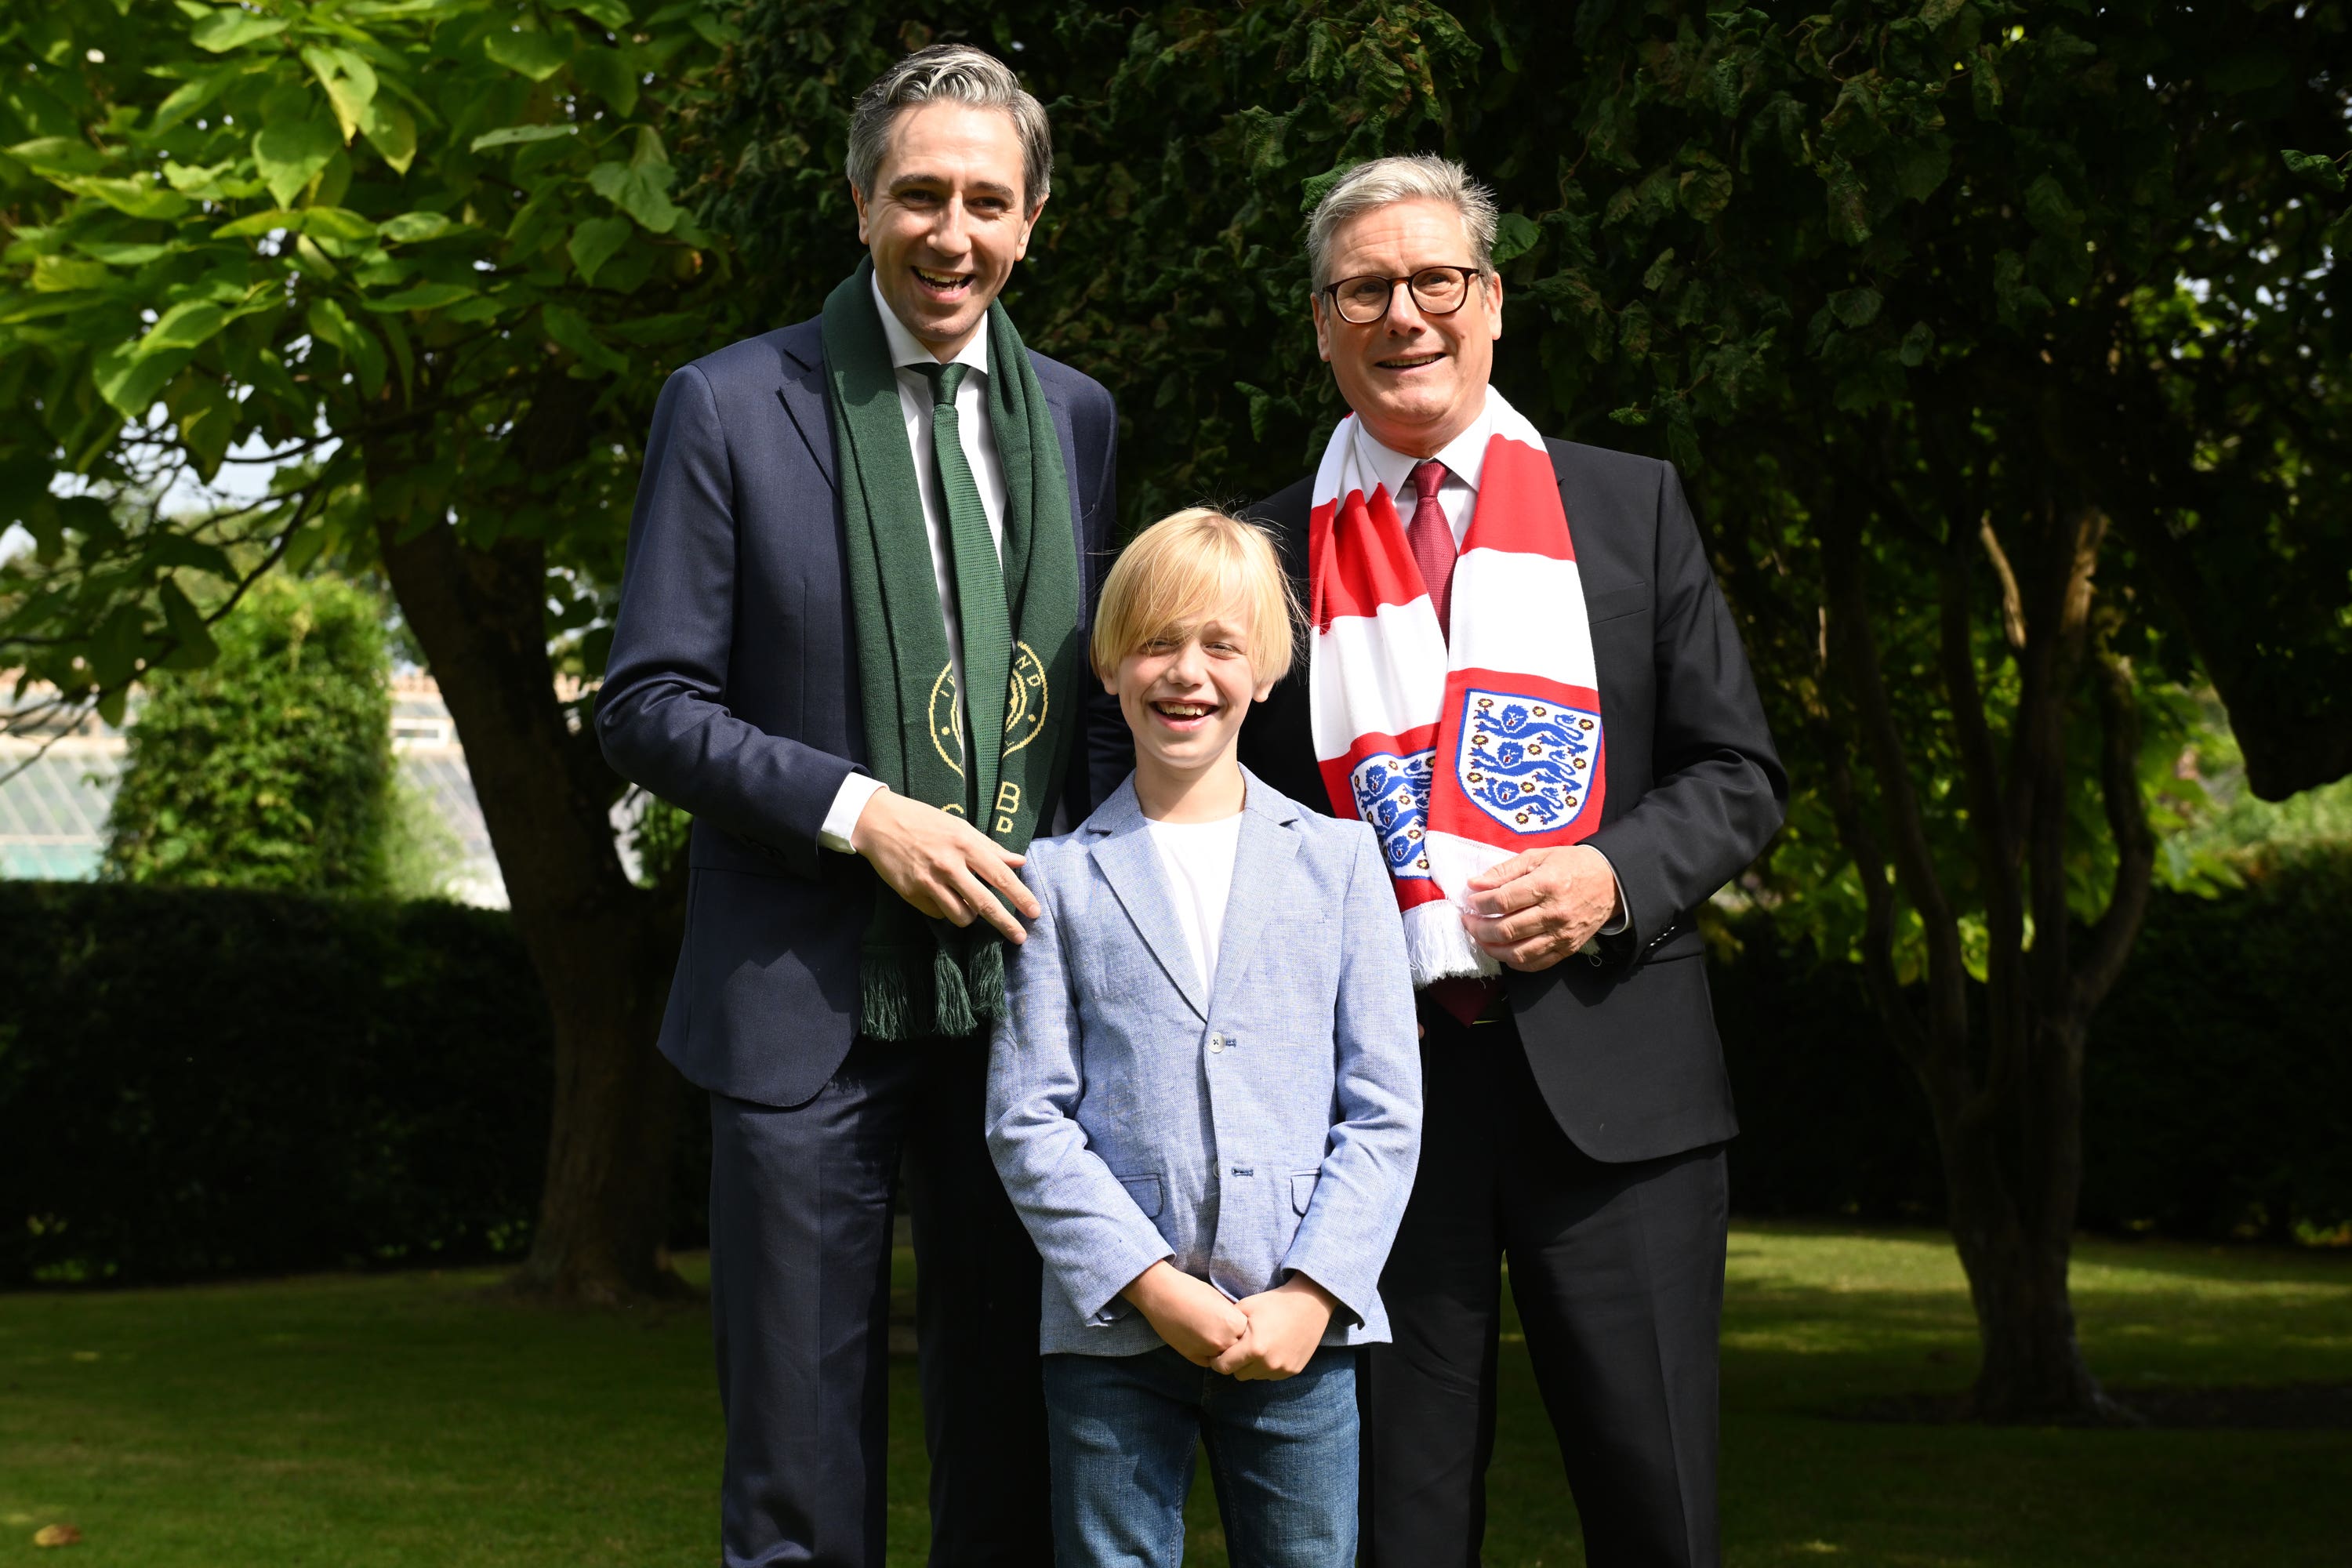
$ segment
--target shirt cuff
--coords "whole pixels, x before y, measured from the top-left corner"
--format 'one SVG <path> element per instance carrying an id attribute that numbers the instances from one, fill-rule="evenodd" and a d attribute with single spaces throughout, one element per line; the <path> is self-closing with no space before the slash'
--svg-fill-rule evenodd
<path id="1" fill-rule="evenodd" d="M 851 837 L 863 810 L 874 795 L 888 788 L 885 783 L 868 774 L 853 772 L 845 777 L 821 825 L 818 837 L 821 847 L 839 853 L 855 853 Z"/>
<path id="2" fill-rule="evenodd" d="M 1600 936 L 1613 936 L 1621 934 L 1630 929 L 1632 922 L 1630 907 L 1621 879 L 1617 879 L 1612 865 L 1612 880 L 1616 885 L 1616 913 L 1596 934 Z"/>

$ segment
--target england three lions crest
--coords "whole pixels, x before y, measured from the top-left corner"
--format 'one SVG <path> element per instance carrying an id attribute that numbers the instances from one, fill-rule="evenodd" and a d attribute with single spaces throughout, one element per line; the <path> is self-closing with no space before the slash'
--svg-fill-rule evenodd
<path id="1" fill-rule="evenodd" d="M 1359 816 L 1373 827 L 1392 877 L 1399 879 L 1426 879 L 1432 877 L 1424 842 L 1434 764 L 1434 751 L 1423 751 L 1403 755 L 1385 752 L 1372 753 L 1356 764 L 1349 777 Z"/>
<path id="2" fill-rule="evenodd" d="M 1473 689 L 1465 692 L 1456 766 L 1457 778 L 1465 796 L 1496 822 L 1517 834 L 1554 833 L 1576 821 L 1590 794 L 1602 736 L 1598 712 L 1509 693 Z"/>

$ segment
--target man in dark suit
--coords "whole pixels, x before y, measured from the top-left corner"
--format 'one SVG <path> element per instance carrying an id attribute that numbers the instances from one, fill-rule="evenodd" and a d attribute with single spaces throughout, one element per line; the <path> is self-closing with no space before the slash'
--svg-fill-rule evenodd
<path id="1" fill-rule="evenodd" d="M 996 300 L 1046 198 L 1052 150 L 1043 110 L 1000 62 L 971 47 L 936 46 L 903 60 L 858 99 L 847 168 L 871 264 L 835 291 L 823 316 L 721 349 L 672 376 L 656 409 L 597 726 L 619 772 L 694 814 L 688 929 L 659 1044 L 711 1102 L 712 1302 L 727 1443 L 721 1501 L 724 1563 L 877 1568 L 882 1562 L 892 1212 L 903 1155 L 919 1267 L 919 1333 L 936 1564 L 1035 1565 L 1051 1560 L 1038 1339 L 1040 1263 L 994 1173 L 982 1139 L 986 1019 L 998 1005 L 994 936 L 1017 943 L 1034 904 L 1014 873 L 1029 835 L 1081 818 L 1126 773 L 1118 721 L 1096 733 L 1072 661 L 1106 559 L 1114 510 L 1115 408 L 1097 382 L 1024 349 Z"/>
<path id="2" fill-rule="evenodd" d="M 1381 1568 L 1472 1568 L 1478 1561 L 1493 1441 L 1501 1262 L 1504 1258 L 1594 1564 L 1712 1564 L 1720 1560 L 1716 1517 L 1717 1356 L 1727 1225 L 1724 1144 L 1736 1129 L 1693 912 L 1759 851 L 1782 818 L 1787 787 L 1740 647 L 1674 468 L 1665 462 L 1546 440 L 1570 536 L 1606 731 L 1601 824 L 1579 843 L 1517 853 L 1477 877 L 1456 919 L 1502 969 L 1497 981 L 1444 980 L 1420 993 L 1426 1105 L 1421 1173 L 1380 1288 L 1391 1308 L 1395 1342 L 1367 1349 L 1362 1377 L 1364 1563 Z M 1375 478 L 1412 513 L 1410 549 L 1451 643 L 1481 614 L 1477 596 L 1448 593 L 1456 550 L 1495 480 L 1488 382 L 1503 287 L 1489 261 L 1496 208 L 1455 163 L 1419 157 L 1360 165 L 1326 195 L 1308 227 L 1318 343 L 1356 419 L 1342 427 L 1369 491 Z M 1243 732 L 1244 763 L 1291 797 L 1329 807 L 1334 696 L 1299 666 Z M 1313 479 L 1260 503 L 1307 599 Z M 1564 606 L 1544 622 L 1531 647 L 1572 618 Z"/>

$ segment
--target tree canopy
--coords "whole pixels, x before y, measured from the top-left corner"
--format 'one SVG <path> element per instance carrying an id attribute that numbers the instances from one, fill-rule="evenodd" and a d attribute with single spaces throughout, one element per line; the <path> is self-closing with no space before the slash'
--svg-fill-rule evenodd
<path id="1" fill-rule="evenodd" d="M 592 625 L 614 578 L 652 386 L 641 373 L 666 353 L 703 347 L 728 313 L 709 284 L 709 240 L 676 203 L 665 126 L 729 34 L 715 8 L 689 0 L 635 18 L 622 0 L 518 7 L 488 0 L 339 0 L 273 8 L 79 1 L 20 10 L 0 30 L 0 190 L 9 226 L 0 265 L 0 522 L 27 529 L 35 549 L 0 570 L 0 642 L 37 678 L 117 713 L 131 684 L 149 664 L 200 664 L 211 655 L 200 602 L 224 607 L 261 573 L 355 549 L 367 558 L 380 520 L 405 535 L 451 521 L 469 542 L 533 537 L 586 577 L 558 575 L 556 631 Z M 264 500 L 166 516 L 165 496 L 236 463 L 279 465 Z"/>

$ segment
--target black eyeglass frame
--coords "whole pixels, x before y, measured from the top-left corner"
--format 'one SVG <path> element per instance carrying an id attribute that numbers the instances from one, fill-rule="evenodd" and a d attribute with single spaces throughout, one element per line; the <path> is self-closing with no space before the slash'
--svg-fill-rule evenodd
<path id="1" fill-rule="evenodd" d="M 1395 289 L 1401 284 L 1406 289 L 1417 310 L 1426 317 L 1442 318 L 1457 312 L 1468 300 L 1472 281 L 1483 287 L 1486 270 L 1472 265 L 1435 264 L 1416 269 L 1413 274 L 1385 278 L 1376 274 L 1357 275 L 1339 279 L 1317 291 L 1328 298 L 1334 316 L 1350 325 L 1370 325 L 1381 320 L 1392 306 Z M 1344 286 L 1377 278 L 1388 286 L 1380 313 L 1360 321 L 1348 316 L 1338 304 L 1338 291 Z M 1431 271 L 1454 271 L 1463 275 L 1464 289 L 1461 299 L 1444 310 L 1432 310 L 1422 299 L 1412 279 Z"/>

